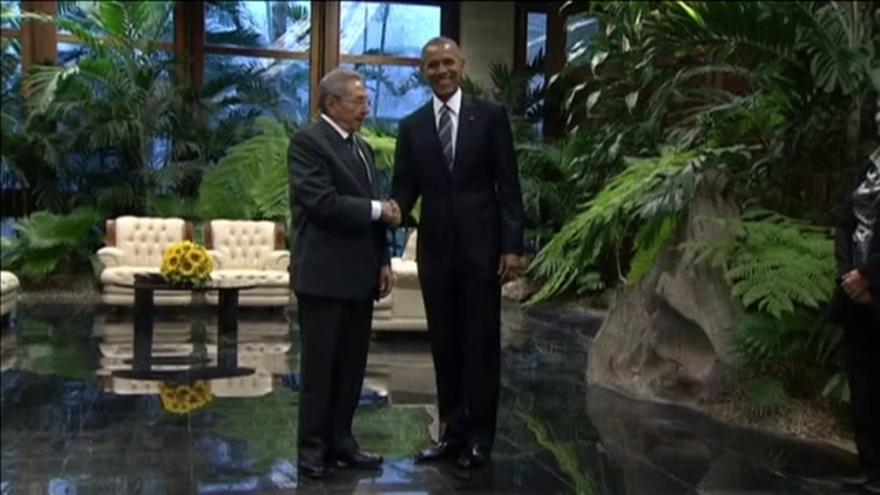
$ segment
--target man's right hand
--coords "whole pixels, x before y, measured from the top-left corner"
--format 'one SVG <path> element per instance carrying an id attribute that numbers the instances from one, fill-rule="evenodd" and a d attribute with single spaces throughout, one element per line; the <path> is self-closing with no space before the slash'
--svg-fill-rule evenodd
<path id="1" fill-rule="evenodd" d="M 397 228 L 402 223 L 401 212 L 396 202 L 394 199 L 382 202 L 382 210 L 380 219 L 387 225 L 392 228 Z"/>

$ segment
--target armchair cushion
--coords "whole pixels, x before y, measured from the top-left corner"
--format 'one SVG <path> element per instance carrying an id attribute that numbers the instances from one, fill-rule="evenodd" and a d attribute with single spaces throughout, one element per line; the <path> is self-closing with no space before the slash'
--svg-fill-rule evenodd
<path id="1" fill-rule="evenodd" d="M 107 220 L 107 245 L 98 250 L 98 256 L 104 267 L 100 276 L 103 287 L 102 299 L 108 304 L 132 305 L 134 301 L 134 291 L 132 287 L 135 273 L 159 273 L 160 265 L 165 251 L 170 244 L 192 238 L 191 224 L 180 218 L 164 218 L 124 216 Z M 154 296 L 155 303 L 159 305 L 172 304 L 190 304 L 191 296 L 188 292 L 157 291 Z"/>
<path id="2" fill-rule="evenodd" d="M 214 270 L 211 274 L 211 279 L 220 284 L 233 281 L 237 284 L 253 285 L 255 287 L 241 290 L 239 294 L 239 303 L 244 306 L 286 306 L 290 300 L 289 275 L 290 252 L 284 249 L 284 230 L 282 225 L 267 221 L 220 220 L 211 220 L 206 231 L 206 239 L 215 262 Z M 210 291 L 207 296 L 208 302 L 214 304 L 217 300 L 216 292 Z"/>
<path id="3" fill-rule="evenodd" d="M 97 253 L 99 259 L 105 268 L 124 266 L 125 254 L 120 248 L 107 246 L 99 249 Z"/>
<path id="4" fill-rule="evenodd" d="M 212 249 L 221 255 L 223 269 L 263 269 L 270 252 L 275 249 L 275 223 L 268 221 L 250 221 L 214 220 L 210 223 Z"/>
<path id="5" fill-rule="evenodd" d="M 19 280 L 12 272 L 6 271 L 0 271 L 0 315 L 5 315 L 9 313 L 16 307 L 20 294 L 20 284 Z"/>
<path id="6" fill-rule="evenodd" d="M 123 264 L 131 266 L 152 266 L 159 267 L 165 250 L 170 244 L 184 240 L 186 228 L 184 220 L 179 218 L 160 218 L 124 216 L 116 219 L 115 224 L 115 245 L 123 254 Z"/>

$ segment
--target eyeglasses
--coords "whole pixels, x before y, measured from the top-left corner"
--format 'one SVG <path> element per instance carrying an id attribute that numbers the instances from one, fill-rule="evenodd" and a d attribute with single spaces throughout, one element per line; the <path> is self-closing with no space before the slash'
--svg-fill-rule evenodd
<path id="1" fill-rule="evenodd" d="M 371 105 L 371 101 L 369 97 L 361 97 L 359 98 L 339 98 L 339 100 L 349 105 L 357 107 L 363 107 Z"/>

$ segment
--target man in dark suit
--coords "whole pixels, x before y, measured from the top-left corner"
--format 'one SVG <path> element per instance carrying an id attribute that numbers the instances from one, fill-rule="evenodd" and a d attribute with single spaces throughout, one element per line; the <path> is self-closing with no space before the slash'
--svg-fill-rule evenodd
<path id="1" fill-rule="evenodd" d="M 373 150 L 356 135 L 370 109 L 366 92 L 359 73 L 345 69 L 334 69 L 323 78 L 319 87 L 320 120 L 303 128 L 291 139 L 288 154 L 294 227 L 292 281 L 297 298 L 301 338 L 301 367 L 302 387 L 299 410 L 298 467 L 300 473 L 313 478 L 324 477 L 326 467 L 378 468 L 382 461 L 381 457 L 361 451 L 351 431 L 353 415 L 358 402 L 364 376 L 372 317 L 373 301 L 390 293 L 393 285 L 386 235 L 387 224 L 399 224 L 400 218 L 396 203 L 378 200 Z"/>
<path id="2" fill-rule="evenodd" d="M 416 456 L 418 462 L 452 458 L 462 467 L 476 467 L 488 460 L 494 441 L 500 377 L 500 285 L 517 276 L 523 264 L 523 207 L 511 129 L 506 111 L 501 105 L 462 94 L 459 81 L 465 64 L 456 42 L 442 36 L 428 42 L 422 52 L 421 68 L 434 93 L 431 101 L 400 122 L 392 194 L 404 216 L 410 213 L 418 197 L 422 200 L 417 251 L 417 259 L 437 380 L 438 406 L 442 429 L 439 443 Z"/>

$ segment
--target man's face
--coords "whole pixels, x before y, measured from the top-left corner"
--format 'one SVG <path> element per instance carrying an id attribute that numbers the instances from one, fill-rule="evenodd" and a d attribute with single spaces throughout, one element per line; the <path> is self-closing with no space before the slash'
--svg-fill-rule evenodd
<path id="1" fill-rule="evenodd" d="M 430 46 L 425 50 L 425 55 L 422 61 L 422 72 L 437 97 L 444 101 L 453 95 L 460 86 L 460 81 L 464 66 L 464 61 L 457 47 L 449 43 Z"/>
<path id="2" fill-rule="evenodd" d="M 364 84 L 359 80 L 353 80 L 348 83 L 347 90 L 343 96 L 339 97 L 331 97 L 327 105 L 328 115 L 341 127 L 346 131 L 350 133 L 355 133 L 361 128 L 365 119 L 370 112 L 369 101 Z"/>

